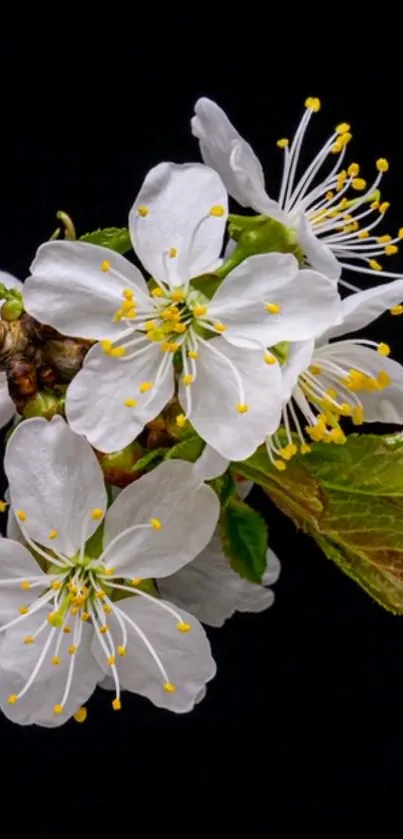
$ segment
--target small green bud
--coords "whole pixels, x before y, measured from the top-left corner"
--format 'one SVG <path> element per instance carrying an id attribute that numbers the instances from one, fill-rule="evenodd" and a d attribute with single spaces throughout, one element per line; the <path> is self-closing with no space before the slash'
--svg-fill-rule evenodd
<path id="1" fill-rule="evenodd" d="M 23 312 L 24 308 L 23 303 L 21 297 L 9 297 L 3 304 L 1 308 L 1 315 L 2 319 L 9 322 L 18 320 L 21 316 Z"/>
<path id="2" fill-rule="evenodd" d="M 25 406 L 22 413 L 24 419 L 35 417 L 43 417 L 49 420 L 57 414 L 63 414 L 65 397 L 50 391 L 39 391 Z"/>
<path id="3" fill-rule="evenodd" d="M 96 452 L 101 467 L 106 481 L 113 486 L 125 487 L 139 477 L 139 473 L 134 468 L 136 462 L 140 460 L 144 453 L 144 449 L 136 440 L 122 449 L 112 453 L 108 453 Z"/>
<path id="4" fill-rule="evenodd" d="M 284 253 L 292 253 L 301 263 L 302 257 L 302 251 L 298 245 L 296 238 L 295 231 L 274 219 L 262 215 L 253 217 L 229 216 L 229 234 L 237 242 L 237 246 L 233 253 L 215 273 L 222 280 L 227 274 L 248 257 L 253 255 L 273 252 Z"/>

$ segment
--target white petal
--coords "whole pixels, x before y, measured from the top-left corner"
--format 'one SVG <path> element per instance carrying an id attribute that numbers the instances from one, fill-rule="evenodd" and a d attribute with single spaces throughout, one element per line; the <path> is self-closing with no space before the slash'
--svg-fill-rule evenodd
<path id="1" fill-rule="evenodd" d="M 195 115 L 192 120 L 192 133 L 199 139 L 201 154 L 204 162 L 219 173 L 229 194 L 243 207 L 250 207 L 260 213 L 265 213 L 281 220 L 283 215 L 279 209 L 277 203 L 269 199 L 265 189 L 263 169 L 251 146 L 245 141 L 231 123 L 222 109 L 214 102 L 206 98 L 200 98 L 195 105 Z"/>
<path id="2" fill-rule="evenodd" d="M 390 377 L 392 384 L 381 391 L 370 393 L 359 391 L 357 395 L 364 408 L 364 422 L 381 422 L 401 424 L 403 420 L 403 366 L 391 359 L 381 356 L 377 351 L 364 346 L 336 342 L 316 350 L 315 357 L 320 365 L 320 358 L 325 358 L 342 365 L 347 369 L 362 369 L 372 376 L 376 377 L 380 371 L 385 371 Z"/>
<path id="3" fill-rule="evenodd" d="M 134 293 L 136 300 L 143 308 L 150 305 L 146 283 L 139 270 L 121 255 L 106 248 L 82 242 L 59 241 L 42 244 L 31 266 L 32 276 L 27 279 L 24 286 L 24 300 L 26 311 L 42 323 L 48 324 L 67 335 L 93 339 L 117 339 L 128 327 L 121 321 L 114 321 L 113 316 L 122 304 L 122 291 L 129 287 Z M 102 270 L 103 264 L 111 266 L 107 271 Z"/>
<path id="4" fill-rule="evenodd" d="M 24 580 L 33 576 L 43 578 L 43 590 L 48 587 L 48 579 L 27 549 L 17 542 L 8 538 L 2 538 L 0 542 L 0 623 L 4 624 L 18 616 L 18 608 L 22 606 L 29 606 L 36 598 L 41 589 L 36 586 L 27 590 L 22 589 L 21 582 L 10 585 L 13 580 Z"/>
<path id="5" fill-rule="evenodd" d="M 196 380 L 190 387 L 190 394 L 192 402 L 191 421 L 200 436 L 223 457 L 232 460 L 242 460 L 250 456 L 261 442 L 267 433 L 272 433 L 278 428 L 282 399 L 281 371 L 278 364 L 268 365 L 264 362 L 263 351 L 246 350 L 233 346 L 220 337 L 199 345 Z M 181 384 L 179 394 L 181 405 L 186 409 L 186 386 Z M 238 382 L 228 361 L 235 367 L 241 380 L 244 392 L 241 398 Z M 239 413 L 236 406 L 242 402 L 246 403 L 249 410 L 245 413 Z M 215 349 L 221 353 L 220 357 L 215 354 Z"/>
<path id="6" fill-rule="evenodd" d="M 281 569 L 280 561 L 274 551 L 269 548 L 266 553 L 266 558 L 267 566 L 266 570 L 263 575 L 262 580 L 262 585 L 270 585 L 274 584 L 277 580 L 279 576 Z"/>
<path id="7" fill-rule="evenodd" d="M 315 343 L 312 339 L 305 341 L 299 341 L 290 343 L 287 359 L 281 368 L 283 379 L 283 384 L 284 402 L 288 401 L 301 373 L 307 370 L 311 363 L 315 347 Z"/>
<path id="8" fill-rule="evenodd" d="M 208 307 L 208 319 L 220 321 L 227 327 L 225 339 L 236 345 L 256 349 L 259 342 L 263 347 L 276 342 L 272 338 L 273 322 L 277 322 L 275 316 L 268 314 L 265 308 L 265 302 L 277 302 L 276 297 L 281 290 L 296 280 L 298 273 L 298 262 L 292 254 L 271 253 L 253 256 L 245 260 L 227 276 L 221 284 Z"/>
<path id="9" fill-rule="evenodd" d="M 16 412 L 16 407 L 9 394 L 6 374 L 0 370 L 0 428 L 3 428 L 12 418 Z"/>
<path id="10" fill-rule="evenodd" d="M 158 588 L 162 597 L 178 606 L 188 610 L 203 623 L 216 627 L 222 626 L 227 618 L 234 614 L 235 610 L 257 612 L 269 607 L 274 599 L 273 593 L 262 586 L 245 581 L 231 569 L 222 551 L 220 536 L 216 533 L 210 543 L 194 561 L 176 573 L 158 582 Z"/>
<path id="11" fill-rule="evenodd" d="M 32 634 L 43 619 L 43 612 L 36 614 L 36 625 L 28 619 L 17 628 L 7 631 L 0 652 L 0 664 L 2 677 L 0 681 L 0 708 L 9 719 L 22 725 L 35 724 L 47 727 L 56 727 L 67 721 L 90 697 L 102 675 L 102 670 L 92 654 L 91 649 L 93 630 L 90 625 L 84 624 L 82 628 L 82 637 L 79 649 L 75 656 L 73 680 L 67 701 L 61 714 L 54 714 L 53 709 L 54 705 L 60 704 L 64 694 L 71 657 L 68 650 L 73 635 L 64 635 L 59 653 L 60 664 L 56 666 L 51 663 L 51 659 L 54 654 L 57 633 L 52 641 L 43 664 L 34 682 L 25 695 L 14 704 L 8 704 L 8 697 L 21 691 L 33 670 L 46 641 L 52 631 L 51 628 L 45 630 L 33 644 L 26 645 L 22 642 L 26 635 Z"/>
<path id="12" fill-rule="evenodd" d="M 147 697 L 156 705 L 178 713 L 190 711 L 196 702 L 204 685 L 214 677 L 216 670 L 215 663 L 212 657 L 208 640 L 202 627 L 194 617 L 181 610 L 182 621 L 191 625 L 189 632 L 181 632 L 176 628 L 177 620 L 158 605 L 158 600 L 155 604 L 138 597 L 133 597 L 119 602 L 118 607 L 136 623 L 152 645 L 160 659 L 168 677 L 168 681 L 175 686 L 176 690 L 170 693 L 165 691 L 163 686 L 165 679 L 145 644 L 132 627 L 127 624 L 128 634 L 127 651 L 125 657 L 118 657 L 116 663 L 122 687 L 130 691 Z M 98 640 L 94 638 L 93 651 L 100 664 L 104 664 L 105 657 Z M 119 628 L 113 612 L 107 619 L 114 637 L 119 637 Z"/>
<path id="13" fill-rule="evenodd" d="M 139 435 L 145 424 L 156 416 L 170 400 L 174 391 L 174 377 L 172 360 L 162 353 L 159 346 L 155 343 L 148 346 L 147 352 L 130 360 L 115 358 L 106 355 L 99 345 L 92 348 L 85 360 L 83 367 L 68 387 L 66 403 L 66 416 L 73 429 L 78 433 L 86 436 L 92 445 L 102 452 L 112 452 L 123 448 Z M 156 385 L 157 374 L 162 362 L 166 363 L 165 372 Z M 146 382 L 153 384 L 153 388 L 143 393 L 139 389 L 141 384 Z M 137 405 L 129 408 L 124 401 L 128 399 L 136 399 Z"/>
<path id="14" fill-rule="evenodd" d="M 130 231 L 137 255 L 150 274 L 158 280 L 174 285 L 181 284 L 191 278 L 215 269 L 220 254 L 227 218 L 227 197 L 225 189 L 217 173 L 202 164 L 185 164 L 161 163 L 149 172 L 135 201 L 129 216 Z M 210 210 L 215 207 L 222 208 L 222 216 L 211 215 Z M 172 247 L 178 252 L 172 257 L 168 256 Z"/>
<path id="15" fill-rule="evenodd" d="M 194 475 L 201 481 L 208 481 L 220 476 L 225 472 L 229 465 L 230 461 L 223 457 L 210 446 L 206 445 L 201 455 L 194 464 Z"/>
<path id="16" fill-rule="evenodd" d="M 293 255 L 275 254 L 263 254 L 249 257 L 226 278 L 209 307 L 208 316 L 221 321 L 230 328 L 223 334 L 226 339 L 239 346 L 251 346 L 252 341 L 260 341 L 266 347 L 284 340 L 291 341 L 305 340 L 320 334 L 325 327 L 341 321 L 341 302 L 335 283 L 327 277 L 310 270 L 297 270 L 297 263 Z M 266 310 L 267 303 L 279 306 L 280 311 L 274 314 Z"/>
<path id="17" fill-rule="evenodd" d="M 315 235 L 305 215 L 303 214 L 299 217 L 299 221 L 296 232 L 298 243 L 302 249 L 310 266 L 316 271 L 325 275 L 331 279 L 337 281 L 340 277 L 342 269 L 341 265 L 328 246 Z"/>
<path id="18" fill-rule="evenodd" d="M 379 285 L 369 289 L 351 294 L 342 301 L 342 313 L 343 319 L 341 323 L 327 330 L 322 337 L 323 341 L 348 333 L 354 332 L 361 329 L 375 320 L 390 308 L 403 301 L 403 279 Z"/>
<path id="19" fill-rule="evenodd" d="M 106 507 L 106 494 L 102 473 L 95 455 L 88 444 L 71 430 L 61 417 L 55 417 L 49 422 L 42 418 L 34 418 L 21 423 L 13 433 L 7 446 L 5 457 L 5 470 L 9 481 L 11 505 L 15 511 L 22 510 L 26 517 L 21 527 L 32 539 L 51 549 L 54 548 L 72 557 L 79 549 L 83 535 L 88 539 L 99 525 L 99 520 L 92 520 L 91 513 L 94 508 L 104 511 Z M 56 529 L 57 537 L 50 539 L 48 534 Z"/>
<path id="20" fill-rule="evenodd" d="M 179 460 L 171 460 L 163 463 L 155 469 L 124 489 L 115 500 L 108 511 L 105 522 L 104 546 L 108 545 L 117 535 L 122 534 L 108 556 L 107 563 L 115 567 L 122 575 L 145 578 L 166 576 L 193 559 L 207 544 L 215 528 L 219 514 L 219 503 L 215 492 L 194 476 L 193 464 Z M 148 524 L 152 518 L 158 519 L 162 525 L 161 529 L 147 528 L 136 530 L 126 530 L 138 524 Z"/>

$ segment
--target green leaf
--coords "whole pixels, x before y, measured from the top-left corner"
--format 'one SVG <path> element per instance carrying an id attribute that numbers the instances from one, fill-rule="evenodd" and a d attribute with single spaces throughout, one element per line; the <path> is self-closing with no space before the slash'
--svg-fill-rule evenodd
<path id="1" fill-rule="evenodd" d="M 207 482 L 214 489 L 220 500 L 221 507 L 227 506 L 235 491 L 235 481 L 229 470 L 222 475 Z"/>
<path id="2" fill-rule="evenodd" d="M 127 228 L 113 228 L 99 229 L 93 232 L 87 233 L 80 237 L 80 241 L 86 242 L 91 244 L 103 246 L 121 254 L 125 254 L 132 249 L 132 245 L 129 232 Z"/>
<path id="3" fill-rule="evenodd" d="M 220 520 L 220 531 L 223 550 L 231 566 L 241 577 L 252 582 L 259 583 L 266 568 L 267 537 L 268 535 L 266 523 L 259 513 L 254 510 L 237 497 L 233 496 L 222 510 Z"/>
<path id="4" fill-rule="evenodd" d="M 148 451 L 147 451 L 145 455 L 135 462 L 131 469 L 133 473 L 146 470 L 148 466 L 152 463 L 157 460 L 162 461 L 166 453 L 166 449 L 162 448 L 158 448 Z"/>
<path id="5" fill-rule="evenodd" d="M 245 462 L 233 466 L 234 471 L 257 482 L 284 513 L 290 516 L 295 524 L 311 535 L 327 556 L 331 559 L 381 605 L 394 613 L 403 614 L 403 435 L 351 435 L 343 446 L 313 444 L 311 455 L 297 455 L 288 463 L 285 471 L 277 472 L 262 449 Z"/>
<path id="6" fill-rule="evenodd" d="M 192 279 L 191 283 L 191 287 L 196 290 L 201 292 L 206 298 L 211 299 L 214 295 L 218 288 L 222 284 L 222 279 L 213 274 L 205 274 L 207 275 L 202 275 L 196 278 Z"/>
<path id="7" fill-rule="evenodd" d="M 194 434 L 192 436 L 180 441 L 171 448 L 165 455 L 165 459 L 180 459 L 192 462 L 195 462 L 201 454 L 204 447 L 204 442 L 198 435 Z"/>

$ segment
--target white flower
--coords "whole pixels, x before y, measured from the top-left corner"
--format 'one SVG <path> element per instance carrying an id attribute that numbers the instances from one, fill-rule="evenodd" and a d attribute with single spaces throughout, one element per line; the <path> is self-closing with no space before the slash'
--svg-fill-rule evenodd
<path id="1" fill-rule="evenodd" d="M 260 612 L 270 607 L 274 601 L 274 592 L 264 587 L 276 583 L 280 570 L 280 564 L 274 552 L 269 549 L 267 553 L 267 568 L 260 585 L 246 581 L 232 570 L 222 551 L 220 536 L 217 531 L 209 544 L 199 556 L 185 567 L 160 581 L 158 587 L 161 596 L 168 599 L 179 607 L 187 609 L 202 622 L 213 627 L 220 627 L 235 611 L 246 612 Z"/>
<path id="2" fill-rule="evenodd" d="M 289 356 L 283 367 L 284 397 L 283 420 L 288 442 L 282 446 L 277 434 L 267 437 L 266 442 L 269 457 L 279 470 L 286 469 L 286 463 L 298 450 L 291 436 L 291 427 L 295 429 L 300 439 L 300 452 L 309 453 L 309 440 L 340 444 L 345 442 L 346 438 L 339 422 L 341 417 L 350 417 L 354 425 L 360 425 L 365 422 L 403 423 L 403 366 L 389 358 L 390 349 L 387 343 L 355 338 L 333 340 L 339 336 L 357 331 L 362 329 L 403 298 L 403 280 L 397 280 L 390 283 L 350 295 L 342 303 L 344 316 L 342 324 L 326 330 L 317 341 L 299 342 L 290 346 Z M 298 414 L 303 416 L 308 424 L 302 429 Z"/>
<path id="3" fill-rule="evenodd" d="M 100 340 L 90 351 L 81 370 L 68 388 L 66 410 L 69 423 L 99 450 L 109 452 L 125 447 L 164 407 L 174 394 L 178 358 L 182 366 L 178 397 L 184 413 L 177 418 L 181 426 L 189 419 L 200 436 L 225 458 L 241 460 L 252 454 L 268 429 L 274 431 L 279 422 L 281 397 L 281 373 L 274 357 L 262 349 L 283 340 L 303 340 L 318 334 L 321 323 L 329 326 L 339 319 L 339 299 L 332 282 L 312 271 L 299 271 L 297 261 L 291 254 L 270 254 L 251 257 L 224 279 L 211 301 L 191 285 L 192 278 L 212 271 L 220 262 L 219 256 L 227 215 L 227 197 L 219 175 L 201 164 L 178 165 L 162 163 L 148 174 L 130 214 L 130 231 L 136 252 L 157 285 L 150 292 L 139 270 L 121 256 L 106 249 L 78 242 L 51 242 L 40 247 L 24 292 L 26 309 L 33 316 L 67 334 Z"/>
<path id="4" fill-rule="evenodd" d="M 24 544 L 9 538 L 0 539 L 0 657 L 0 706 L 9 718 L 23 724 L 59 725 L 78 711 L 78 720 L 86 714 L 81 707 L 108 671 L 115 681 L 114 710 L 121 708 L 120 687 L 151 698 L 154 704 L 179 712 L 190 711 L 206 682 L 214 676 L 215 668 L 206 636 L 197 619 L 138 588 L 141 580 L 170 575 L 199 554 L 212 536 L 220 508 L 214 491 L 194 479 L 191 463 L 168 461 L 122 491 L 108 510 L 102 474 L 96 458 L 88 443 L 73 432 L 59 416 L 49 423 L 41 418 L 24 421 L 14 432 L 6 449 L 5 468 L 9 482 L 11 510 L 21 529 Z M 127 593 L 133 595 L 120 600 L 114 599 Z"/>
<path id="5" fill-rule="evenodd" d="M 359 164 L 351 163 L 346 169 L 342 168 L 347 146 L 351 139 L 350 126 L 344 122 L 339 125 L 297 180 L 297 171 L 305 134 L 313 113 L 320 109 L 320 100 L 310 96 L 305 103 L 306 109 L 292 141 L 282 137 L 276 144 L 284 151 L 283 175 L 277 202 L 266 193 L 263 169 L 251 146 L 242 138 L 218 105 L 206 98 L 199 99 L 195 107 L 195 115 L 192 120 L 192 132 L 199 139 L 202 159 L 219 173 L 229 193 L 239 204 L 276 219 L 295 231 L 296 238 L 307 264 L 335 279 L 339 279 L 342 268 L 374 275 L 383 268 L 376 258 L 381 255 L 393 255 L 398 249 L 396 244 L 403 235 L 403 227 L 396 237 L 372 235 L 372 231 L 382 220 L 390 203 L 381 200 L 378 188 L 383 174 L 388 168 L 388 162 L 382 158 L 376 161 L 377 175 L 369 187 L 363 178 L 359 177 Z M 330 170 L 324 175 L 321 167 L 330 160 Z M 351 290 L 358 289 L 341 279 L 340 283 Z M 386 277 L 399 277 L 397 273 L 383 272 Z M 400 314 L 403 310 L 400 306 L 395 313 Z M 356 191 L 358 195 L 351 195 L 350 189 Z"/>
<path id="6" fill-rule="evenodd" d="M 16 412 L 15 405 L 9 394 L 6 373 L 0 370 L 0 428 L 3 428 L 12 419 Z M 22 282 L 10 274 L 0 271 L 0 283 L 5 285 L 8 288 L 12 288 L 20 290 L 23 286 Z M 0 299 L 0 310 L 4 300 Z"/>

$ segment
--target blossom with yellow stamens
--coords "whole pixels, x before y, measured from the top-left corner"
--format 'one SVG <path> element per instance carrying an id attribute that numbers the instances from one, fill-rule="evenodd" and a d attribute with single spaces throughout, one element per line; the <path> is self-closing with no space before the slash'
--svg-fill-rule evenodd
<path id="1" fill-rule="evenodd" d="M 0 707 L 9 718 L 19 723 L 58 726 L 73 716 L 83 722 L 83 705 L 107 673 L 112 677 L 115 691 L 112 708 L 121 708 L 121 688 L 149 697 L 156 705 L 178 712 L 189 711 L 216 671 L 207 639 L 196 617 L 158 597 L 130 586 L 129 579 L 159 578 L 176 572 L 203 551 L 215 529 L 219 513 L 219 502 L 213 490 L 199 481 L 191 463 L 170 459 L 122 491 L 106 512 L 107 499 L 101 468 L 89 444 L 73 432 L 59 416 L 49 422 L 41 418 L 26 420 L 14 431 L 6 450 L 5 467 L 9 483 L 11 512 L 24 508 L 27 517 L 20 521 L 19 541 L 9 538 L 0 539 Z M 91 537 L 103 526 L 97 551 Z M 184 528 L 191 526 L 191 540 L 183 539 Z M 21 604 L 22 586 L 25 603 Z M 57 530 L 57 540 L 50 537 Z"/>

